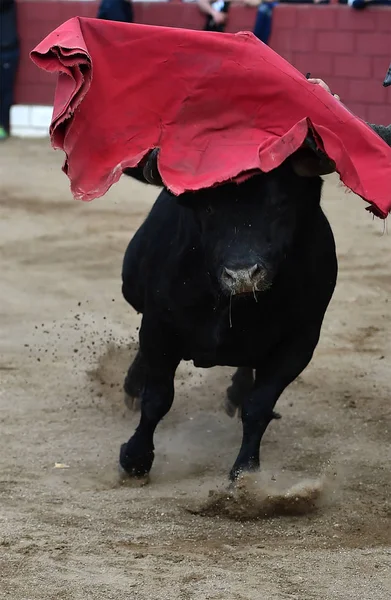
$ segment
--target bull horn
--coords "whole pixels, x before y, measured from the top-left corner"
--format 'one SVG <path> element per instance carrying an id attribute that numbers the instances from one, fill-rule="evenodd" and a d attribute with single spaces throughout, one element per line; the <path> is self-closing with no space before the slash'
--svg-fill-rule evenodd
<path id="1" fill-rule="evenodd" d="M 158 169 L 158 160 L 159 148 L 156 148 L 151 151 L 147 157 L 145 164 L 143 168 L 143 174 L 147 182 L 153 185 L 161 187 L 164 186 L 163 182 Z"/>
<path id="2" fill-rule="evenodd" d="M 390 65 L 387 72 L 386 76 L 383 82 L 383 86 L 386 87 L 390 86 L 391 84 L 391 63 Z"/>

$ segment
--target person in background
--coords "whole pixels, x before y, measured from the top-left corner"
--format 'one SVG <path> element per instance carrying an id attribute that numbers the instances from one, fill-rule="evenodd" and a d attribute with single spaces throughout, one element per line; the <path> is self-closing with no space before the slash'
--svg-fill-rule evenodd
<path id="1" fill-rule="evenodd" d="M 380 5 L 391 5 L 391 0 L 348 0 L 347 4 L 353 8 L 358 10 L 363 9 L 369 6 Z"/>
<path id="2" fill-rule="evenodd" d="M 374 131 L 391 147 L 391 125 L 386 126 L 384 125 L 366 123 Z M 317 78 L 311 78 L 307 80 L 313 84 L 320 86 L 335 97 L 336 99 L 340 100 L 340 97 L 336 94 L 332 93 L 329 86 L 321 79 Z M 383 87 L 387 87 L 391 86 L 391 63 L 388 70 L 383 83 Z"/>
<path id="3" fill-rule="evenodd" d="M 0 0 L 0 141 L 6 140 L 10 134 L 10 113 L 11 107 L 14 101 L 14 86 L 19 60 L 19 41 L 17 29 L 17 20 L 15 0 Z"/>
<path id="4" fill-rule="evenodd" d="M 204 30 L 207 31 L 224 32 L 226 27 L 228 13 L 230 5 L 230 2 L 225 0 L 197 0 L 198 6 L 201 12 L 203 12 L 206 16 L 206 20 Z"/>
<path id="5" fill-rule="evenodd" d="M 259 40 L 266 44 L 268 44 L 270 38 L 272 25 L 272 20 L 273 8 L 279 3 L 274 0 L 244 0 L 245 4 L 250 7 L 258 7 L 253 33 Z"/>
<path id="6" fill-rule="evenodd" d="M 133 8 L 131 0 L 102 0 L 99 6 L 97 18 L 107 20 L 133 23 Z"/>
<path id="7" fill-rule="evenodd" d="M 244 0 L 244 2 L 247 6 L 254 7 L 254 6 L 258 7 L 253 33 L 258 39 L 266 44 L 269 43 L 272 27 L 272 16 L 274 7 L 281 3 L 310 4 L 322 4 L 329 3 L 329 0 L 282 0 L 278 1 L 274 0 Z"/>

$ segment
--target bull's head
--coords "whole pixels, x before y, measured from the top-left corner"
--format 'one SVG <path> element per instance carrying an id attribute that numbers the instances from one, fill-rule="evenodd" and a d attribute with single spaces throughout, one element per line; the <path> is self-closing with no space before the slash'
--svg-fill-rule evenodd
<path id="1" fill-rule="evenodd" d="M 318 175 L 332 172 L 336 166 L 323 155 L 319 155 L 307 145 L 279 167 L 268 173 L 259 173 L 240 183 L 232 182 L 199 191 L 182 194 L 176 199 L 181 205 L 191 211 L 200 233 L 200 245 L 205 257 L 206 267 L 222 292 L 231 295 L 253 294 L 265 291 L 272 285 L 282 265 L 290 255 L 297 232 L 305 230 L 305 224 L 319 205 L 322 183 Z M 144 168 L 144 176 L 151 184 L 162 185 L 157 165 L 158 151 L 147 157 Z"/>

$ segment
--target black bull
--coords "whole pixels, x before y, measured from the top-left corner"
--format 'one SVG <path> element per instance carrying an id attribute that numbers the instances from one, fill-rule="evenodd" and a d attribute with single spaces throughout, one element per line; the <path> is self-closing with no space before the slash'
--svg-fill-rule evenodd
<path id="1" fill-rule="evenodd" d="M 192 360 L 198 367 L 229 366 L 237 368 L 227 392 L 225 407 L 230 416 L 240 412 L 243 429 L 242 445 L 229 475 L 233 481 L 241 472 L 259 468 L 261 439 L 271 421 L 278 416 L 274 409 L 278 398 L 309 364 L 319 339 L 323 319 L 335 287 L 337 275 L 337 261 L 333 233 L 320 205 L 322 181 L 319 175 L 334 171 L 334 166 L 325 156 L 318 154 L 310 138 L 306 148 L 299 151 L 278 168 L 267 174 L 261 173 L 240 184 L 230 183 L 215 188 L 174 197 L 166 188 L 161 192 L 150 213 L 129 244 L 123 262 L 123 294 L 128 303 L 142 315 L 138 352 L 126 375 L 124 387 L 128 404 L 141 405 L 140 422 L 130 440 L 120 448 L 120 467 L 131 476 L 142 477 L 149 473 L 154 459 L 154 435 L 157 425 L 170 409 L 174 398 L 174 376 L 180 360 Z M 157 165 L 157 151 L 152 151 L 142 168 L 127 169 L 125 173 L 142 181 L 161 185 Z"/>

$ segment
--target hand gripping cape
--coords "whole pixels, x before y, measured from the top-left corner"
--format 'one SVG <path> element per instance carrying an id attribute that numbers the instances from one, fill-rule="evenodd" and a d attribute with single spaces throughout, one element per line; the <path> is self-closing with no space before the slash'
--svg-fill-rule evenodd
<path id="1" fill-rule="evenodd" d="M 175 194 L 212 186 L 231 180 L 240 181 L 257 171 L 269 172 L 302 147 L 309 134 L 318 151 L 331 161 L 345 185 L 369 203 L 368 210 L 385 219 L 391 209 L 391 149 L 366 124 L 320 87 L 312 84 L 289 63 L 249 33 L 225 34 L 131 24 L 76 17 L 66 22 L 44 39 L 31 53 L 32 60 L 41 68 L 58 74 L 50 133 L 53 147 L 63 149 L 67 155 L 63 169 L 70 179 L 72 192 L 77 199 L 90 200 L 103 195 L 119 178 L 126 167 L 142 166 L 152 150 L 159 148 L 158 171 L 163 184 Z"/>

